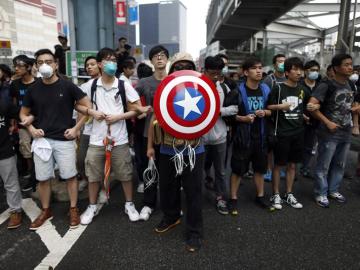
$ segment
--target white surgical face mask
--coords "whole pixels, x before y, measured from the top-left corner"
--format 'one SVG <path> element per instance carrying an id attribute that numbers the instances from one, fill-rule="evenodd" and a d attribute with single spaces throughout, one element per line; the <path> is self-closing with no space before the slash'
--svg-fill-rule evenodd
<path id="1" fill-rule="evenodd" d="M 42 77 L 47 79 L 51 77 L 53 74 L 53 68 L 49 65 L 45 63 L 43 64 L 39 67 L 39 71 Z"/>
<path id="2" fill-rule="evenodd" d="M 359 77 L 359 75 L 355 73 L 353 74 L 348 78 L 353 82 L 356 83 L 358 81 Z"/>
<path id="3" fill-rule="evenodd" d="M 308 73 L 308 78 L 311 80 L 317 80 L 319 76 L 319 73 L 316 71 L 312 71 Z"/>

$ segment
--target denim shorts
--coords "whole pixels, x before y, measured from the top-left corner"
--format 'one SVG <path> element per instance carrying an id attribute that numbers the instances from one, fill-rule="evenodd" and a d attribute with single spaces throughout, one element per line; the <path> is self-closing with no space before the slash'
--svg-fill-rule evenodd
<path id="1" fill-rule="evenodd" d="M 50 158 L 48 161 L 44 161 L 38 156 L 34 152 L 34 158 L 36 178 L 39 181 L 45 181 L 55 177 L 54 171 L 55 163 L 58 165 L 59 169 L 60 177 L 65 180 L 73 178 L 77 175 L 76 162 L 76 150 L 75 141 L 63 141 L 46 138 L 50 145 L 52 149 L 52 153 Z"/>

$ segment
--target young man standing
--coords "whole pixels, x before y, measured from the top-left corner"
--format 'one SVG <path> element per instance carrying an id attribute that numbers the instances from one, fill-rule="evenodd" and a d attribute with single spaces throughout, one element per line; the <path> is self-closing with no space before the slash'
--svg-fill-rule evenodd
<path id="1" fill-rule="evenodd" d="M 144 97 L 146 105 L 153 106 L 153 102 L 155 93 L 158 86 L 163 79 L 167 76 L 166 67 L 169 57 L 169 53 L 167 49 L 161 45 L 158 45 L 150 49 L 149 58 L 155 70 L 152 76 L 145 78 L 141 79 L 136 86 L 136 90 L 138 91 L 139 95 Z M 144 189 L 143 207 L 140 213 L 140 219 L 147 221 L 154 210 L 156 206 L 157 196 L 157 186 L 158 185 L 154 184 Z M 138 145 L 136 147 L 143 149 L 143 155 L 146 155 L 147 144 L 148 140 L 148 130 L 150 125 L 152 114 L 148 114 L 145 121 L 144 132 L 144 136 L 142 140 L 137 136 L 137 141 L 133 142 Z M 138 174 L 140 177 L 140 181 L 143 180 L 142 177 L 143 172 L 146 168 L 147 164 L 141 164 L 144 166 L 138 170 Z M 155 146 L 157 154 L 159 149 Z"/>
<path id="2" fill-rule="evenodd" d="M 328 196 L 340 203 L 344 203 L 347 199 L 338 191 L 343 178 L 346 160 L 350 145 L 352 128 L 353 124 L 351 116 L 358 113 L 358 107 L 353 102 L 359 102 L 359 96 L 355 92 L 355 86 L 348 80 L 353 71 L 353 67 L 352 56 L 345 54 L 338 54 L 333 57 L 331 65 L 335 73 L 335 78 L 322 83 L 315 89 L 310 100 L 310 103 L 321 105 L 321 109 L 313 112 L 313 116 L 320 121 L 317 134 L 319 139 L 318 152 L 318 156 L 315 168 L 315 183 L 314 190 L 316 203 L 322 207 L 329 207 Z"/>
<path id="3" fill-rule="evenodd" d="M 8 132 L 10 123 L 10 119 L 18 119 L 18 108 L 0 96 L 0 178 L 3 182 L 6 195 L 7 203 L 10 209 L 10 219 L 7 226 L 8 229 L 14 229 L 20 226 L 22 221 L 22 213 L 21 204 L 22 198 L 19 184 L 18 179 L 18 173 L 16 165 L 16 158 L 15 151 L 13 146 Z"/>
<path id="4" fill-rule="evenodd" d="M 183 187 L 186 197 L 186 249 L 190 252 L 198 251 L 201 247 L 201 240 L 203 227 L 202 208 L 202 186 L 204 159 L 204 148 L 200 137 L 192 140 L 185 140 L 174 137 L 163 130 L 163 134 L 160 146 L 159 157 L 159 171 L 160 181 L 159 185 L 160 191 L 160 201 L 163 217 L 159 224 L 155 227 L 155 232 L 163 234 L 180 223 L 181 211 L 181 187 Z M 174 57 L 169 73 L 181 70 L 195 70 L 195 64 L 188 53 L 177 53 Z M 154 135 L 153 128 L 149 127 L 147 154 L 148 158 L 155 158 L 154 141 Z M 179 160 L 180 167 L 185 166 L 180 172 L 174 161 L 174 155 L 179 156 L 179 152 L 181 152 Z M 220 70 L 216 70 L 213 75 L 213 81 L 217 81 L 220 74 Z M 190 146 L 194 154 L 192 160 L 189 154 Z M 153 115 L 150 123 L 154 125 L 155 115 Z M 190 158 L 193 165 L 183 166 L 186 164 L 190 164 Z"/>
<path id="5" fill-rule="evenodd" d="M 13 104 L 19 107 L 19 108 L 23 105 L 23 101 L 28 88 L 35 83 L 35 79 L 32 75 L 33 60 L 29 58 L 25 55 L 19 55 L 13 59 L 13 63 L 15 68 L 15 74 L 20 78 L 13 81 L 10 86 L 10 94 L 13 100 Z M 23 126 L 19 124 L 18 126 L 19 138 L 19 149 L 21 154 L 26 161 L 26 170 L 23 178 L 27 180 L 22 189 L 24 191 L 35 189 L 36 183 L 35 179 L 33 179 L 33 163 L 31 149 L 31 135 L 27 129 Z"/>
<path id="6" fill-rule="evenodd" d="M 305 123 L 304 140 L 304 154 L 302 167 L 301 172 L 304 177 L 311 177 L 310 170 L 310 166 L 312 159 L 315 155 L 316 151 L 317 140 L 316 131 L 317 123 L 313 117 L 312 117 L 307 110 L 304 116 Z M 318 80 L 320 69 L 319 63 L 314 60 L 312 60 L 305 63 L 304 70 L 305 79 L 300 83 L 310 95 L 318 85 Z"/>
<path id="7" fill-rule="evenodd" d="M 76 166 L 76 153 L 74 140 L 84 121 L 80 121 L 74 128 L 72 116 L 75 104 L 84 110 L 91 107 L 90 101 L 82 91 L 72 83 L 57 76 L 58 65 L 54 55 L 49 49 L 42 49 L 36 52 L 36 61 L 39 71 L 42 75 L 42 79 L 37 81 L 34 85 L 30 86 L 25 96 L 20 115 L 22 121 L 27 127 L 32 136 L 38 142 L 34 145 L 34 158 L 36 178 L 39 182 L 38 189 L 42 206 L 42 213 L 31 223 L 30 230 L 35 230 L 44 224 L 45 221 L 52 219 L 53 215 L 50 209 L 50 197 L 51 193 L 50 180 L 55 177 L 54 172 L 55 161 L 59 167 L 60 177 L 67 181 L 67 187 L 70 200 L 70 227 L 75 228 L 79 225 L 80 221 L 77 205 L 78 193 L 78 183 L 76 177 L 77 173 Z M 33 124 L 29 124 L 30 113 L 36 116 Z M 43 150 L 47 149 L 48 155 L 40 154 L 44 151 L 37 151 L 37 149 Z"/>
<path id="8" fill-rule="evenodd" d="M 263 82 L 268 85 L 269 88 L 272 89 L 279 83 L 282 83 L 286 81 L 286 79 L 284 67 L 284 63 L 286 59 L 286 56 L 283 54 L 278 54 L 273 57 L 272 61 L 274 69 L 274 73 L 271 74 L 266 77 Z"/>
<path id="9" fill-rule="evenodd" d="M 89 182 L 89 205 L 85 212 L 81 215 L 81 224 L 90 224 L 97 213 L 97 200 L 101 181 L 104 177 L 105 155 L 105 146 L 104 141 L 107 136 L 110 136 L 114 142 L 111 157 L 111 167 L 116 179 L 121 181 L 126 201 L 125 206 L 125 212 L 129 217 L 130 221 L 136 221 L 140 218 L 133 202 L 133 193 L 132 184 L 133 172 L 128 142 L 128 134 L 125 120 L 135 116 L 138 113 L 130 110 L 130 104 L 139 101 L 139 96 L 129 83 L 116 79 L 115 75 L 117 67 L 116 62 L 116 55 L 114 50 L 109 48 L 103 48 L 98 53 L 96 57 L 102 75 L 90 85 L 84 86 L 83 89 L 92 100 L 94 109 L 88 110 L 90 114 L 94 111 L 94 116 L 90 138 L 89 146 L 85 161 L 85 169 Z"/>
<path id="10" fill-rule="evenodd" d="M 121 73 L 119 79 L 128 82 L 131 86 L 132 84 L 132 82 L 130 78 L 135 74 L 136 60 L 135 58 L 129 56 L 123 61 L 121 69 Z"/>
<path id="11" fill-rule="evenodd" d="M 213 74 L 221 74 L 222 71 L 225 65 L 223 59 L 219 56 L 214 57 L 210 56 L 205 59 L 205 66 L 204 75 L 214 80 L 219 94 L 221 107 L 220 111 L 221 113 L 214 127 L 207 133 L 203 137 L 203 142 L 205 146 L 206 153 L 205 162 L 205 171 L 208 179 L 210 174 L 210 170 L 213 164 L 215 173 L 215 186 L 214 184 L 216 195 L 216 208 L 219 213 L 225 215 L 229 214 L 226 202 L 226 170 L 225 165 L 227 142 L 227 127 L 225 122 L 222 117 L 234 115 L 237 113 L 238 109 L 236 105 L 232 106 L 224 107 L 224 100 L 230 90 L 228 87 L 222 87 L 220 82 L 218 81 L 219 77 L 214 77 Z"/>
<path id="12" fill-rule="evenodd" d="M 266 109 L 267 101 L 270 90 L 266 84 L 260 83 L 262 78 L 262 64 L 260 59 L 252 57 L 245 60 L 243 64 L 244 73 L 247 79 L 245 83 L 240 83 L 238 94 L 236 97 L 239 109 L 239 113 L 236 116 L 236 126 L 234 131 L 233 148 L 231 163 L 232 172 L 230 189 L 231 197 L 229 208 L 231 215 L 238 215 L 237 205 L 238 191 L 241 178 L 248 170 L 250 161 L 252 163 L 254 174 L 254 180 L 256 187 L 256 195 L 255 202 L 262 207 L 267 208 L 269 204 L 265 201 L 264 192 L 264 175 L 267 169 L 267 153 L 266 128 L 265 117 L 271 116 L 271 111 Z"/>
<path id="13" fill-rule="evenodd" d="M 274 69 L 274 73 L 268 75 L 263 81 L 266 85 L 267 84 L 271 91 L 275 86 L 276 86 L 285 82 L 286 78 L 284 68 L 284 63 L 286 59 L 285 55 L 283 54 L 278 54 L 273 57 L 272 61 Z M 268 170 L 264 177 L 266 181 L 271 181 L 272 179 L 273 159 L 273 143 L 271 142 L 268 146 Z M 269 127 L 271 127 L 271 122 L 269 122 Z M 283 175 L 283 171 L 281 171 L 282 177 Z"/>
<path id="14" fill-rule="evenodd" d="M 284 83 L 274 87 L 271 91 L 269 98 L 268 107 L 272 112 L 274 116 L 276 136 L 277 140 L 274 146 L 274 165 L 272 181 L 273 181 L 273 195 L 271 198 L 272 206 L 278 210 L 282 209 L 282 200 L 280 196 L 280 169 L 286 165 L 286 192 L 284 198 L 287 203 L 294 208 L 299 209 L 303 207 L 296 199 L 292 192 L 296 170 L 296 163 L 302 163 L 304 142 L 304 119 L 303 115 L 309 95 L 303 86 L 299 84 L 303 69 L 303 63 L 299 58 L 293 57 L 286 60 L 284 65 L 285 74 L 287 79 Z"/>

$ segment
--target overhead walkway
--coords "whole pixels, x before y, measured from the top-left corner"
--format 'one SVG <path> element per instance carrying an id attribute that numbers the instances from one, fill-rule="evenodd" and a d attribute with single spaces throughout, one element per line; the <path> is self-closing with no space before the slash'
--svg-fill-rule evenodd
<path id="1" fill-rule="evenodd" d="M 355 1 L 343 0 L 338 3 L 333 0 L 328 0 L 327 2 L 314 0 L 289 1 L 285 0 L 266 1 L 260 0 L 231 0 L 227 1 L 221 0 L 212 0 L 209 9 L 207 19 L 207 43 L 210 44 L 219 40 L 221 48 L 230 54 L 236 55 L 240 50 L 242 54 L 258 52 L 261 48 L 262 50 L 277 49 L 287 53 L 291 52 L 294 53 L 297 48 L 304 47 L 315 43 L 319 43 L 320 53 L 320 63 L 322 59 L 326 36 L 338 32 L 338 40 L 335 48 L 339 51 L 353 52 L 354 41 L 360 41 L 354 36 L 357 30 L 356 25 L 360 23 L 360 17 L 353 17 L 352 15 L 354 10 L 360 12 L 360 4 L 355 5 Z M 340 14 L 340 20 L 336 19 L 340 24 L 333 27 L 325 28 L 319 26 L 313 22 L 313 18 Z"/>

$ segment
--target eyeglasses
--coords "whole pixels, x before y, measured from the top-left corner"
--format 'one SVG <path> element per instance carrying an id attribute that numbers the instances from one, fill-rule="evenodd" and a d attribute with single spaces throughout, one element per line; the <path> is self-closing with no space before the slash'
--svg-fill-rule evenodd
<path id="1" fill-rule="evenodd" d="M 113 58 L 109 59 L 103 59 L 102 61 L 106 63 L 109 62 L 117 63 L 117 59 L 116 58 Z"/>
<path id="2" fill-rule="evenodd" d="M 189 64 L 184 65 L 178 64 L 180 65 L 176 65 L 173 67 L 174 71 L 187 70 L 193 70 L 194 68 L 193 66 Z"/>
<path id="3" fill-rule="evenodd" d="M 38 60 L 37 63 L 38 67 L 39 66 L 45 63 L 48 65 L 50 65 L 54 63 L 54 60 Z"/>
<path id="4" fill-rule="evenodd" d="M 155 58 L 160 59 L 158 58 L 162 59 L 166 59 L 168 57 L 163 53 L 159 53 L 155 55 L 151 58 Z"/>

